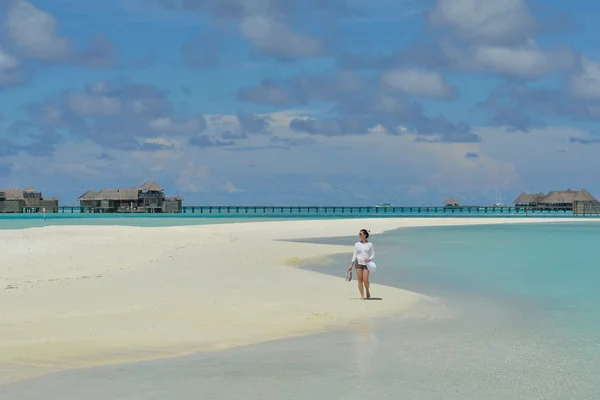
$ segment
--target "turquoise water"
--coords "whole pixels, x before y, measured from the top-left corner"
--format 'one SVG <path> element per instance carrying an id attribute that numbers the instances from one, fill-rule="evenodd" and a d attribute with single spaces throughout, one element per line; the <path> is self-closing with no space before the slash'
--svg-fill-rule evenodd
<path id="1" fill-rule="evenodd" d="M 201 217 L 197 216 L 189 217 L 164 217 L 158 216 L 138 217 L 106 215 L 104 216 L 83 216 L 79 215 L 71 217 L 66 215 L 61 217 L 49 218 L 45 220 L 41 217 L 24 217 L 20 216 L 4 217 L 0 215 L 0 230 L 5 229 L 25 229 L 29 228 L 50 226 L 101 225 L 110 225 L 144 227 L 156 227 L 179 226 L 214 224 L 237 223 L 266 221 L 289 220 L 285 218 L 268 217 L 264 218 L 258 217 L 247 218 L 217 217 Z"/>
<path id="2" fill-rule="evenodd" d="M 405 319 L 398 317 L 358 324 L 347 329 L 297 339 L 283 340 L 224 351 L 163 360 L 64 372 L 0 388 L 0 394 L 12 399 L 190 399 L 366 399 L 530 400 L 545 399 L 594 400 L 600 397 L 600 277 L 596 249 L 600 239 L 600 226 L 593 223 L 552 223 L 403 229 L 372 237 L 377 253 L 378 272 L 373 277 L 372 295 L 377 298 L 377 284 L 385 284 L 419 291 L 441 299 L 447 308 L 424 311 L 424 319 Z M 348 255 L 338 259 L 334 266 L 316 266 L 309 268 L 343 278 L 355 236 L 318 241 L 348 245 Z M 348 307 L 361 307 L 361 302 L 351 302 Z"/>
<path id="3" fill-rule="evenodd" d="M 196 207 L 194 212 L 189 211 L 185 213 L 163 214 L 142 213 L 138 214 L 116 213 L 97 213 L 63 212 L 44 215 L 37 213 L 11 214 L 0 214 L 0 229 L 22 229 L 58 225 L 115 225 L 149 227 L 179 226 L 209 224 L 267 221 L 329 219 L 386 218 L 503 218 L 574 218 L 570 212 L 558 211 L 540 211 L 533 213 L 516 212 L 514 208 L 508 208 L 501 211 L 491 209 L 485 212 L 470 211 L 466 209 L 446 210 L 442 207 L 398 207 L 387 209 L 380 209 L 373 207 L 263 207 L 232 207 L 214 207 L 209 213 L 206 209 L 200 213 L 200 207 Z"/>
<path id="4" fill-rule="evenodd" d="M 549 323 L 542 316 L 553 319 L 553 329 L 579 330 L 580 335 L 597 335 L 596 350 L 600 361 L 600 269 L 596 250 L 600 242 L 600 224 L 595 222 L 585 223 L 554 223 L 432 227 L 401 229 L 372 238 L 377 250 L 377 258 L 382 267 L 374 278 L 378 282 L 444 298 L 481 298 L 488 299 L 504 306 L 518 303 L 521 308 L 516 311 L 536 312 L 529 322 Z M 324 243 L 341 244 L 349 242 L 346 237 L 320 241 Z M 340 273 L 324 268 L 314 267 L 326 273 Z M 347 260 L 339 259 L 340 264 L 347 264 Z"/>
<path id="5" fill-rule="evenodd" d="M 452 327 L 460 332 L 466 326 L 470 334 L 478 331 L 491 341 L 479 343 L 481 353 L 500 359 L 506 358 L 500 351 L 510 351 L 515 358 L 505 368 L 528 369 L 520 376 L 508 370 L 501 371 L 503 375 L 515 374 L 515 385 L 529 395 L 522 398 L 544 398 L 595 399 L 600 398 L 600 333 L 600 270 L 596 250 L 600 240 L 600 223 L 546 223 L 539 224 L 489 225 L 402 229 L 372 238 L 376 246 L 379 269 L 373 281 L 408 289 L 438 297 L 461 315 Z M 483 398 L 494 393 L 510 393 L 514 388 L 499 386 L 492 389 L 482 387 L 479 393 Z M 355 238 L 339 238 L 320 242 L 340 244 L 351 242 Z M 448 349 L 465 344 L 460 341 L 448 341 Z M 313 267 L 323 272 L 341 274 L 328 268 Z M 348 263 L 347 257 L 338 259 L 341 266 Z M 460 356 L 455 361 L 457 367 L 463 368 Z M 533 354 L 531 365 L 523 361 Z M 469 362 L 486 361 L 481 356 Z M 518 352 L 524 352 L 520 360 Z M 494 378 L 488 384 L 494 386 Z M 469 340 L 477 339 L 473 334 Z"/>
<path id="6" fill-rule="evenodd" d="M 450 290 L 462 293 L 521 296 L 536 298 L 576 301 L 599 300 L 600 292 L 596 286 L 600 281 L 600 271 L 594 251 L 600 242 L 600 224 L 594 222 L 586 223 L 575 223 L 561 222 L 555 223 L 431 227 L 401 229 L 373 238 L 377 247 L 377 258 L 386 265 L 393 264 L 394 268 L 381 269 L 384 281 L 423 291 Z M 338 238 L 319 242 L 337 244 L 347 243 L 348 239 Z"/>

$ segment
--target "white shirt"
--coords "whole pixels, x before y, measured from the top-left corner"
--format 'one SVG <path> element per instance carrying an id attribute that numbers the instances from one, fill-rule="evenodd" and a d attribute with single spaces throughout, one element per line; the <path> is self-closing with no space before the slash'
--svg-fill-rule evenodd
<path id="1" fill-rule="evenodd" d="M 366 265 L 365 258 L 373 259 L 375 254 L 373 244 L 370 242 L 363 243 L 359 241 L 355 243 L 353 256 L 352 257 L 351 263 L 358 261 L 358 265 Z"/>

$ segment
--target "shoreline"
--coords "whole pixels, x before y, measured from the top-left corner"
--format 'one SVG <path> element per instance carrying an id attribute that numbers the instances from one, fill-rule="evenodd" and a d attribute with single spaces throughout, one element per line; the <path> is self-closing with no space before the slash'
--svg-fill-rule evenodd
<path id="1" fill-rule="evenodd" d="M 211 225 L 241 223 L 270 222 L 327 221 L 386 219 L 387 220 L 415 219 L 419 221 L 430 219 L 436 220 L 447 219 L 453 221 L 461 219 L 471 220 L 476 219 L 496 221 L 501 220 L 558 220 L 589 221 L 600 220 L 600 216 L 580 216 L 576 217 L 571 215 L 555 216 L 548 214 L 536 214 L 528 216 L 509 214 L 447 214 L 426 213 L 422 214 L 401 215 L 365 214 L 332 215 L 328 216 L 319 214 L 302 216 L 278 215 L 265 216 L 261 215 L 247 216 L 240 216 L 240 214 L 208 215 L 185 215 L 179 216 L 155 214 L 144 214 L 140 216 L 132 217 L 127 214 L 98 214 L 91 217 L 85 214 L 59 214 L 61 217 L 51 217 L 46 220 L 33 214 L 0 214 L 0 231 L 51 227 L 56 226 L 121 226 L 144 227 L 161 227 Z"/>
<path id="2" fill-rule="evenodd" d="M 356 284 L 345 282 L 341 272 L 338 278 L 293 267 L 300 264 L 341 254 L 351 255 L 351 246 L 322 245 L 288 240 L 348 236 L 365 227 L 374 235 L 395 229 L 428 226 L 571 222 L 598 221 L 579 218 L 481 219 L 409 218 L 273 221 L 172 227 L 88 226 L 55 226 L 0 231 L 0 245 L 9 250 L 0 255 L 0 312 L 3 322 L 0 326 L 0 385 L 68 369 L 172 357 L 316 333 L 349 326 L 364 319 L 401 315 L 417 308 L 421 302 L 436 302 L 428 296 L 374 282 L 374 291 L 385 301 L 351 302 L 357 295 Z"/>

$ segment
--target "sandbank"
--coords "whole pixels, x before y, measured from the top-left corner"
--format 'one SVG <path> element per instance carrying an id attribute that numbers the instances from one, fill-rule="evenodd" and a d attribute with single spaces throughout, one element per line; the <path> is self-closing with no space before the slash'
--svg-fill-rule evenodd
<path id="1" fill-rule="evenodd" d="M 369 228 L 372 235 L 402 227 L 514 223 L 584 221 L 570 218 L 489 219 L 477 218 L 377 218 L 371 219 L 281 221 L 172 227 L 82 226 L 60 226 L 0 231 L 0 385 L 61 370 L 182 355 L 318 332 L 359 323 L 364 319 L 412 313 L 423 303 L 435 300 L 417 293 L 386 286 L 374 277 L 372 293 L 384 301 L 359 301 L 355 281 L 348 283 L 343 279 L 345 265 L 333 266 L 341 270 L 338 278 L 296 268 L 301 263 L 327 259 L 331 255 L 345 253 L 350 261 L 352 247 L 288 242 L 284 240 L 344 236 L 353 236 L 362 228 Z"/>

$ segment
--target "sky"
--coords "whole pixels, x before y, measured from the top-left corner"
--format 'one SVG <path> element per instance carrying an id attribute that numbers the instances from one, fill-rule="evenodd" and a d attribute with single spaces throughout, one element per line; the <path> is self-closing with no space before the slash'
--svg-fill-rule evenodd
<path id="1" fill-rule="evenodd" d="M 379 201 L 402 205 L 440 205 L 451 195 L 464 204 L 511 204 L 520 193 L 585 188 L 600 199 L 600 48 L 594 38 L 600 37 L 600 3 L 591 1 L 523 0 L 211 0 L 0 0 L 0 188 L 34 187 L 46 197 L 59 196 L 61 205 L 78 205 L 77 198 L 89 189 L 130 188 L 152 180 L 163 186 L 167 195 L 181 195 L 185 205 L 373 205 Z"/>

